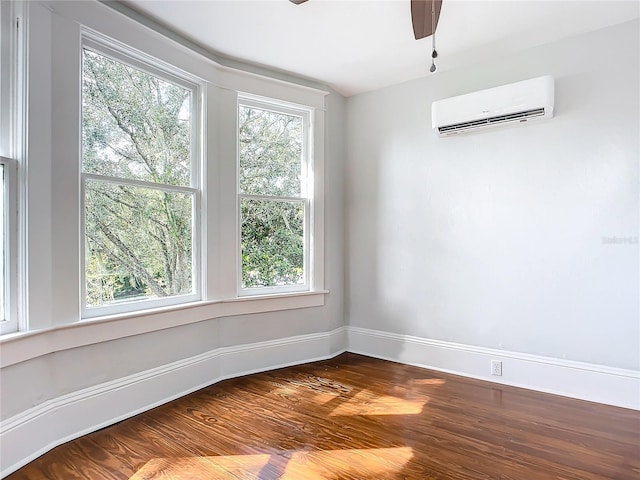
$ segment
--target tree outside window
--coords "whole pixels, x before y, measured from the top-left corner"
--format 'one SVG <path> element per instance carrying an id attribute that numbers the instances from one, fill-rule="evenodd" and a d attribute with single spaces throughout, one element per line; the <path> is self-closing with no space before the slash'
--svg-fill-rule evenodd
<path id="1" fill-rule="evenodd" d="M 91 308 L 151 299 L 161 299 L 194 293 L 194 228 L 198 190 L 195 186 L 193 125 L 194 88 L 189 88 L 84 47 L 82 70 L 82 162 L 84 197 L 84 271 L 85 307 Z"/>
<path id="2" fill-rule="evenodd" d="M 304 112 L 298 112 L 274 106 L 242 101 L 239 107 L 239 172 L 241 255 L 241 289 L 281 289 L 286 286 L 300 289 L 308 284 L 309 216 L 310 199 L 308 193 L 308 146 L 306 142 L 308 126 L 308 115 Z"/>

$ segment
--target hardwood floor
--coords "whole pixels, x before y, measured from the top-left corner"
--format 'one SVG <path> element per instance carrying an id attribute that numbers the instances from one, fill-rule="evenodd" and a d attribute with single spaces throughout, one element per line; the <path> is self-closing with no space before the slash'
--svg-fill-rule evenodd
<path id="1" fill-rule="evenodd" d="M 259 479 L 441 479 L 544 480 L 640 479 L 640 412 L 601 405 L 473 380 L 352 354 L 344 354 L 334 359 L 225 381 L 59 447 L 6 478 L 11 479 L 52 479 Z"/>

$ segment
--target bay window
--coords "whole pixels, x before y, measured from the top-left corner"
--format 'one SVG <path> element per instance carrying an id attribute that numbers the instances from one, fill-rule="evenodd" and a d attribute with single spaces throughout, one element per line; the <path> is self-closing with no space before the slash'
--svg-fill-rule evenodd
<path id="1" fill-rule="evenodd" d="M 22 332 L 30 334 L 3 337 L 15 347 L 16 360 L 24 358 L 18 346 L 37 330 L 43 335 L 62 327 L 71 332 L 61 349 L 217 318 L 324 305 L 324 121 L 326 92 L 225 66 L 142 26 L 99 2 L 57 2 L 55 12 L 40 3 L 7 1 L 0 6 L 2 70 L 0 80 L 0 333 Z M 52 349 L 46 341 L 27 354 L 36 356 Z M 114 328 L 99 327 L 108 321 Z"/>

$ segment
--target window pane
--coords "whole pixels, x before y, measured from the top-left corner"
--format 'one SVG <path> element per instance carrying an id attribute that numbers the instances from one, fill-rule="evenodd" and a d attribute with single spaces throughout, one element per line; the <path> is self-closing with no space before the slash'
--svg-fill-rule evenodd
<path id="1" fill-rule="evenodd" d="M 83 172 L 175 185 L 189 186 L 191 178 L 191 91 L 158 78 L 152 75 L 91 51 L 83 49 L 82 114 Z"/>
<path id="2" fill-rule="evenodd" d="M 86 305 L 91 307 L 124 302 L 192 293 L 192 233 L 193 199 L 191 194 L 180 193 L 92 181 L 87 181 L 85 199 L 85 233 Z"/>
<path id="3" fill-rule="evenodd" d="M 241 210 L 242 228 L 241 232 L 242 260 L 242 287 L 245 288 L 304 284 L 304 202 L 297 202 L 269 200 L 241 199 Z"/>
<path id="4" fill-rule="evenodd" d="M 301 195 L 303 128 L 303 121 L 301 117 L 244 106 L 239 106 L 239 148 L 240 170 L 240 192 L 246 194 L 296 197 Z"/>

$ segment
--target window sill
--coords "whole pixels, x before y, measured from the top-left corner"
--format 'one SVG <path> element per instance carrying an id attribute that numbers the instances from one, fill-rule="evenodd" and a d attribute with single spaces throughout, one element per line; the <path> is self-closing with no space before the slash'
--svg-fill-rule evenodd
<path id="1" fill-rule="evenodd" d="M 241 297 L 211 301 L 202 301 L 93 318 L 45 329 L 7 334 L 0 336 L 0 344 L 2 351 L 0 358 L 0 369 L 8 366 L 55 352 L 151 332 L 217 318 L 322 306 L 328 290 Z"/>

